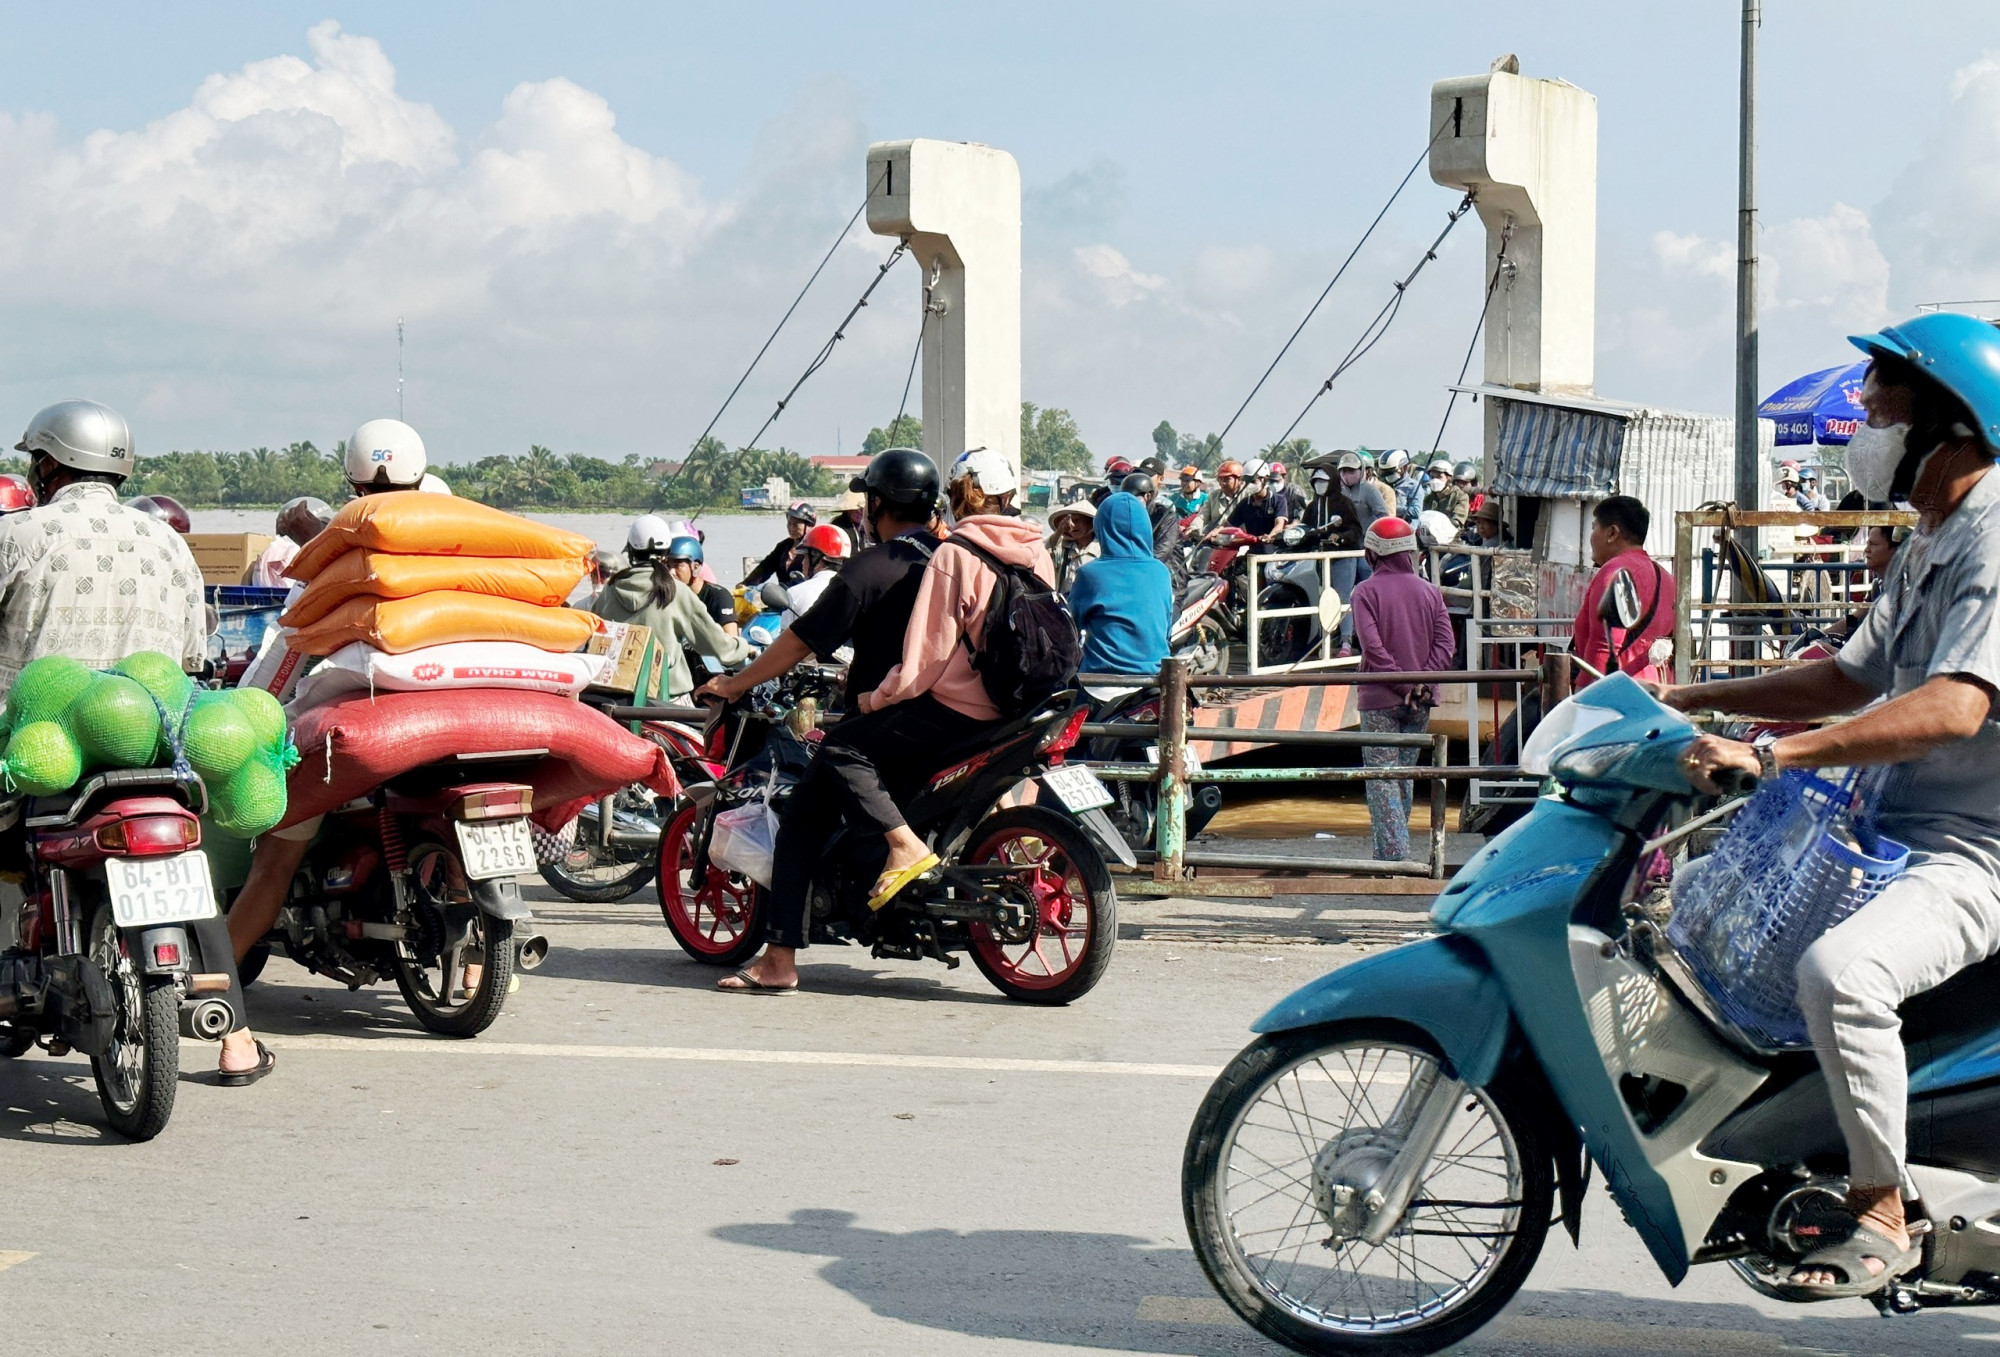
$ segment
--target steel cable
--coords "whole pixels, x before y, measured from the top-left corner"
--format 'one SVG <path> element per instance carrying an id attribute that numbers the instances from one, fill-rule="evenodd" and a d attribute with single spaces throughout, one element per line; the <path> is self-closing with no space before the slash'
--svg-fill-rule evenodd
<path id="1" fill-rule="evenodd" d="M 845 336 L 845 329 L 867 304 L 873 292 L 890 270 L 908 250 L 907 241 L 900 241 L 879 267 L 877 273 L 825 343 L 792 386 L 778 402 L 771 413 L 744 447 L 754 449 L 764 433 L 782 414 L 789 403 L 806 381 L 829 360 L 836 346 Z"/>

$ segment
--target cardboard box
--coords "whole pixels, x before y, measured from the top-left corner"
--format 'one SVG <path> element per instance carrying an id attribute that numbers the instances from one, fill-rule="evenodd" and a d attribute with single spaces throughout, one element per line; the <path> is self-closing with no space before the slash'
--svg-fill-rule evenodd
<path id="1" fill-rule="evenodd" d="M 246 583 L 252 567 L 274 539 L 269 535 L 249 533 L 234 534 L 199 533 L 183 535 L 207 584 L 238 585 Z"/>
<path id="2" fill-rule="evenodd" d="M 649 689 L 659 666 L 658 645 L 649 628 L 642 624 L 605 621 L 601 624 L 603 630 L 592 637 L 585 647 L 585 653 L 613 657 L 595 682 L 590 685 L 591 690 L 631 694 L 637 691 L 643 676 Z"/>

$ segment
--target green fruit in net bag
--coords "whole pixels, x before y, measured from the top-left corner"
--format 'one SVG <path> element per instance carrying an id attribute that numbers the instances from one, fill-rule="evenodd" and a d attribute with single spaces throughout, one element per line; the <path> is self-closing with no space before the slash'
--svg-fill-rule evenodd
<path id="1" fill-rule="evenodd" d="M 193 768 L 212 784 L 227 780 L 240 769 L 256 750 L 258 743 L 250 722 L 241 709 L 226 693 L 217 692 L 200 694 L 187 720 L 183 733 L 184 750 Z"/>
<path id="2" fill-rule="evenodd" d="M 125 676 L 100 674 L 90 687 L 70 705 L 61 722 L 75 738 L 88 765 L 97 768 L 132 768 L 152 766 L 160 744 L 161 723 L 151 695 L 136 681 Z"/>
<path id="3" fill-rule="evenodd" d="M 211 812 L 217 824 L 232 834 L 251 836 L 266 833 L 283 818 L 287 806 L 286 779 L 264 758 L 250 758 L 216 791 L 212 792 Z"/>
<path id="4" fill-rule="evenodd" d="M 76 660 L 60 655 L 50 655 L 33 660 L 20 671 L 8 693 L 4 716 L 7 729 L 18 730 L 34 723 L 57 720 L 76 698 L 80 697 L 94 682 L 96 675 Z"/>
<path id="5" fill-rule="evenodd" d="M 45 720 L 28 723 L 13 731 L 7 745 L 3 768 L 5 785 L 11 793 L 33 796 L 53 795 L 74 785 L 82 773 L 82 755 L 72 737 L 58 722 Z"/>
<path id="6" fill-rule="evenodd" d="M 274 695 L 264 689 L 251 687 L 228 690 L 228 695 L 243 713 L 250 725 L 259 748 L 273 750 L 282 744 L 286 731 L 286 717 L 282 706 Z"/>
<path id="7" fill-rule="evenodd" d="M 168 720 L 178 725 L 193 689 L 193 683 L 182 670 L 178 662 L 157 651 L 139 651 L 127 657 L 114 666 L 114 671 L 139 683 L 158 701 Z"/>

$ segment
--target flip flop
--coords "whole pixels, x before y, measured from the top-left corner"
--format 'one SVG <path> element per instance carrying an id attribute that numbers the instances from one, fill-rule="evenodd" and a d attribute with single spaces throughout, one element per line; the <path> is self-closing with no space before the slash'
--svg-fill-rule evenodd
<path id="1" fill-rule="evenodd" d="M 235 1071 L 219 1071 L 218 1084 L 223 1087 L 246 1087 L 262 1079 L 274 1069 L 276 1061 L 275 1054 L 260 1040 L 254 1040 L 259 1056 L 259 1064 L 247 1070 Z"/>
<path id="2" fill-rule="evenodd" d="M 1793 1272 L 1818 1268 L 1836 1272 L 1848 1280 L 1826 1285 L 1805 1285 L 1786 1281 L 1784 1289 L 1805 1299 L 1818 1300 L 1864 1297 L 1883 1290 L 1921 1263 L 1922 1250 L 1914 1237 L 1909 1248 L 1901 1248 L 1890 1239 L 1858 1222 L 1849 1237 L 1809 1254 L 1793 1268 Z M 1866 1260 L 1871 1258 L 1886 1264 L 1879 1273 L 1869 1271 Z"/>
<path id="3" fill-rule="evenodd" d="M 761 983 L 754 978 L 746 967 L 735 972 L 732 978 L 740 981 L 740 985 L 729 985 L 719 981 L 717 985 L 718 990 L 725 993 L 734 993 L 768 995 L 787 995 L 796 993 L 798 989 L 797 981 L 787 985 L 772 985 Z"/>
<path id="4" fill-rule="evenodd" d="M 927 853 L 924 857 L 904 867 L 885 872 L 877 879 L 874 892 L 867 901 L 870 911 L 878 911 L 909 886 L 928 873 L 935 871 L 941 862 L 936 853 Z"/>

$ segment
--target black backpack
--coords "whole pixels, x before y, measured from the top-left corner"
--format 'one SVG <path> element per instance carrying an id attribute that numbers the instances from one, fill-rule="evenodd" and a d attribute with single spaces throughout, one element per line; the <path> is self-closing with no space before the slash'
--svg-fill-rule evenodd
<path id="1" fill-rule="evenodd" d="M 981 642 L 977 648 L 964 636 L 971 664 L 1004 720 L 1023 716 L 1053 694 L 1072 685 L 1081 661 L 1081 634 L 1066 601 L 1028 569 L 1003 561 L 984 548 L 955 536 L 944 544 L 968 550 L 995 571 L 995 581 L 986 611 Z"/>

